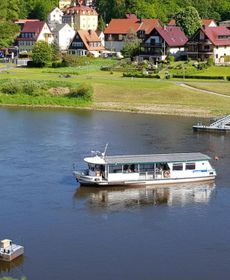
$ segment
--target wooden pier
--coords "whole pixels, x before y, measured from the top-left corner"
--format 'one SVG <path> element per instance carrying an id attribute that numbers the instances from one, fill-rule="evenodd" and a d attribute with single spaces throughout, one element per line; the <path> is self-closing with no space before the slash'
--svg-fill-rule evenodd
<path id="1" fill-rule="evenodd" d="M 198 123 L 198 124 L 193 126 L 193 130 L 196 131 L 216 132 L 222 132 L 227 133 L 225 132 L 230 132 L 230 115 L 228 115 L 224 117 L 217 120 L 211 124 L 209 125 L 203 125 L 202 123 Z"/>

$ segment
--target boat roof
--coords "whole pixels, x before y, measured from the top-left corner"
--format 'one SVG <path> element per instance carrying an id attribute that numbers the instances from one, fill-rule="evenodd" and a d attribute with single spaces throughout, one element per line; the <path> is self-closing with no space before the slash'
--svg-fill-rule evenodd
<path id="1" fill-rule="evenodd" d="M 89 163 L 98 164 L 129 164 L 154 163 L 185 162 L 197 161 L 210 160 L 210 157 L 204 154 L 200 153 L 173 153 L 171 154 L 159 154 L 137 155 L 125 155 L 109 156 L 101 157 L 97 156 L 85 158 L 84 160 Z"/>

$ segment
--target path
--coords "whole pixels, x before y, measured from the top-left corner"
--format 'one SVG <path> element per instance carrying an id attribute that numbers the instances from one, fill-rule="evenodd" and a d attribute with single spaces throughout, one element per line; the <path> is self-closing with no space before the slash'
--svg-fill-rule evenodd
<path id="1" fill-rule="evenodd" d="M 208 94 L 214 95 L 222 97 L 230 98 L 230 96 L 223 94 L 207 90 L 197 88 L 192 86 L 185 83 L 181 83 L 177 82 L 176 84 L 183 87 L 194 90 Z"/>

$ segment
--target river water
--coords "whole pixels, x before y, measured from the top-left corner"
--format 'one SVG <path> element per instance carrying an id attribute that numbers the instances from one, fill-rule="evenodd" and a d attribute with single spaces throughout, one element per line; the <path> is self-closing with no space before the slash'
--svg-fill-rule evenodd
<path id="1" fill-rule="evenodd" d="M 191 126 L 199 120 L 192 118 L 135 114 L 81 111 L 2 109 L 0 114 L 0 239 L 9 238 L 17 243 L 25 246 L 25 255 L 10 264 L 0 263 L 0 277 L 9 276 L 17 278 L 25 276 L 30 280 L 52 279 L 109 280 L 118 279 L 197 280 L 228 279 L 230 271 L 230 135 L 204 134 L 193 133 Z M 93 150 L 103 150 L 106 143 L 109 143 L 108 154 L 131 154 L 189 152 L 202 152 L 213 157 L 218 156 L 220 160 L 212 162 L 218 174 L 215 184 L 194 184 L 157 189 L 135 188 L 80 188 L 71 173 L 73 162 L 80 168 L 84 167 L 82 159 Z"/>

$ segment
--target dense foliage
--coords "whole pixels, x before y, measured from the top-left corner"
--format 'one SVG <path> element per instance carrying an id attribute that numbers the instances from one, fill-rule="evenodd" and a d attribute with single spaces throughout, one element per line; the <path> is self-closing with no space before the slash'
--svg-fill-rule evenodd
<path id="1" fill-rule="evenodd" d="M 176 15 L 175 20 L 176 18 L 176 23 L 181 27 L 187 36 L 190 37 L 201 27 L 201 20 L 197 11 L 194 7 L 190 6 L 188 6 L 188 7 L 184 9 Z"/>
<path id="2" fill-rule="evenodd" d="M 174 16 L 183 9 L 189 6 L 193 6 L 198 12 L 201 18 L 211 18 L 217 20 L 223 20 L 230 19 L 230 0 L 170 0 L 109 0 L 97 0 L 98 9 L 106 23 L 112 18 L 124 17 L 125 13 L 136 13 L 139 17 L 152 18 L 160 18 L 164 23 Z"/>
<path id="3" fill-rule="evenodd" d="M 51 46 L 47 43 L 43 41 L 37 41 L 33 47 L 32 51 L 32 55 L 33 63 L 37 65 L 38 66 L 42 67 L 46 65 L 47 64 L 52 61 L 53 55 L 53 50 L 52 46 Z"/>

